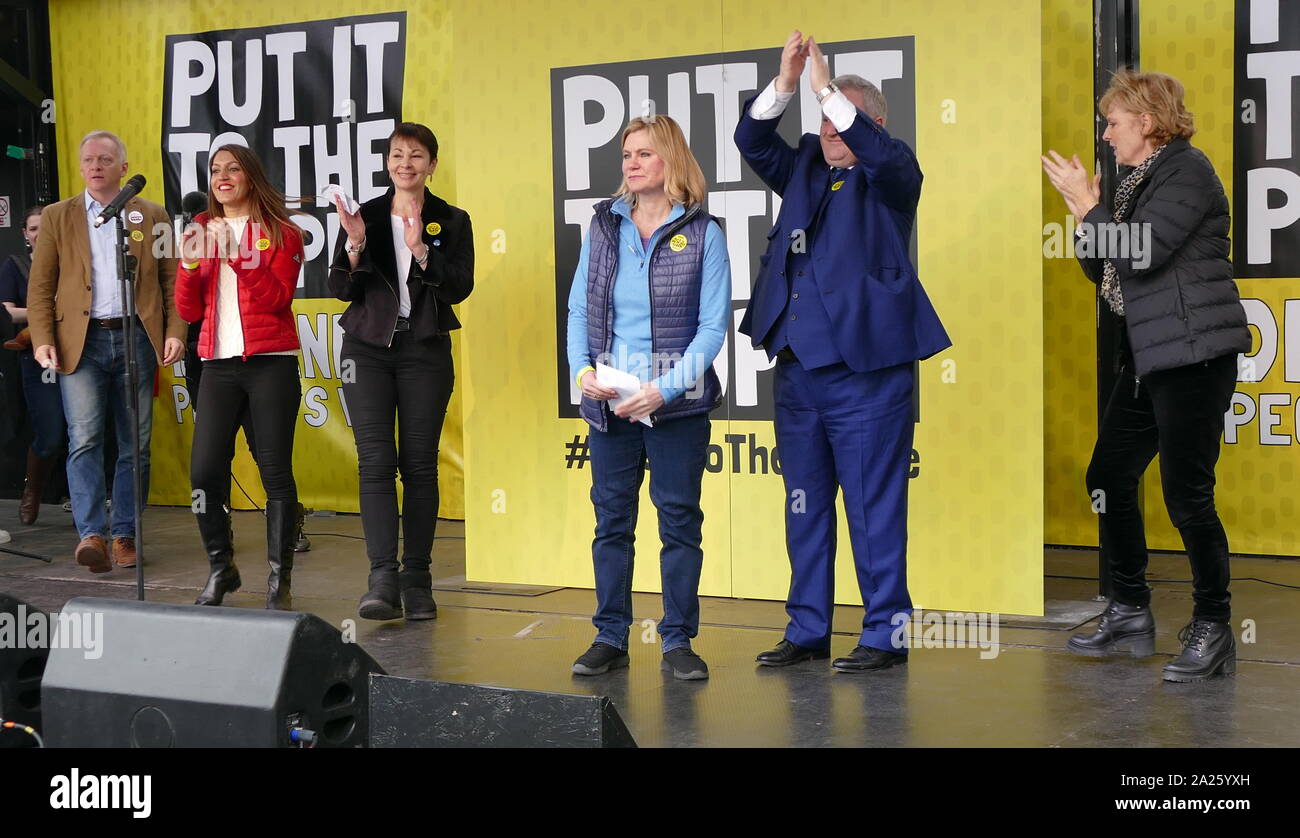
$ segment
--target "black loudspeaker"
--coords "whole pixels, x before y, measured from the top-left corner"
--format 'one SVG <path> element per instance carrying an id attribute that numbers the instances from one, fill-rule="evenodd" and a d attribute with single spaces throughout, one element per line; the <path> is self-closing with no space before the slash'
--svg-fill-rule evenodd
<path id="1" fill-rule="evenodd" d="M 611 701 L 607 697 L 574 695 L 373 675 L 370 680 L 371 725 L 369 746 L 377 748 L 440 747 L 525 747 L 636 748 L 636 744 Z"/>
<path id="2" fill-rule="evenodd" d="M 86 598 L 69 599 L 61 613 L 79 615 L 101 637 L 97 658 L 83 649 L 52 649 L 41 690 L 46 740 L 50 747 L 365 747 L 368 734 L 368 675 L 384 672 L 361 647 L 344 641 L 340 632 L 313 614 Z"/>
<path id="3" fill-rule="evenodd" d="M 41 683 L 49 652 L 49 617 L 45 612 L 7 594 L 0 593 L 0 718 L 41 730 Z M 34 746 L 36 741 L 27 734 L 12 730 L 0 730 L 0 748 L 14 748 Z"/>

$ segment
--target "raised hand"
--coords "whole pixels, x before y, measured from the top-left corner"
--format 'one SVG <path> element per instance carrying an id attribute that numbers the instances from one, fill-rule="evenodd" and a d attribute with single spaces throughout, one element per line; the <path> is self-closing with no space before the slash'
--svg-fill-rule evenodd
<path id="1" fill-rule="evenodd" d="M 799 79 L 802 74 L 807 57 L 807 46 L 800 31 L 794 29 L 782 50 L 780 70 L 776 83 L 776 89 L 782 93 L 795 91 Z"/>
<path id="2" fill-rule="evenodd" d="M 413 200 L 408 206 L 404 214 L 404 240 L 407 248 L 417 260 L 424 256 L 427 248 L 422 242 L 423 227 L 420 207 Z"/>
<path id="3" fill-rule="evenodd" d="M 183 231 L 181 242 L 181 253 L 182 261 L 189 263 L 197 262 L 205 256 L 205 232 L 203 226 L 192 222 Z"/>
<path id="4" fill-rule="evenodd" d="M 1077 218 L 1082 218 L 1100 202 L 1100 175 L 1090 176 L 1076 154 L 1070 160 L 1066 160 L 1054 150 L 1049 150 L 1047 155 L 1040 156 L 1043 168 L 1053 186 L 1062 195 L 1071 213 Z"/>
<path id="5" fill-rule="evenodd" d="M 358 246 L 365 238 L 365 226 L 360 216 L 360 210 L 356 213 L 348 213 L 342 201 L 342 197 L 336 195 L 334 200 L 340 221 L 340 225 L 347 235 L 349 242 Z"/>
<path id="6" fill-rule="evenodd" d="M 817 94 L 827 86 L 831 80 L 828 61 L 813 37 L 809 35 L 806 46 L 808 57 L 811 62 L 810 69 L 810 83 L 813 93 Z"/>

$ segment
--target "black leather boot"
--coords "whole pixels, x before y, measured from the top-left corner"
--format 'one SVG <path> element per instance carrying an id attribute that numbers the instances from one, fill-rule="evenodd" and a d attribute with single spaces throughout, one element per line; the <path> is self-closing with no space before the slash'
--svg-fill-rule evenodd
<path id="1" fill-rule="evenodd" d="M 222 504 L 216 504 L 216 510 L 196 514 L 202 541 L 208 556 L 211 571 L 208 581 L 195 602 L 196 605 L 220 606 L 225 595 L 238 590 L 241 585 L 241 580 L 233 559 L 233 540 L 229 513 Z"/>
<path id="2" fill-rule="evenodd" d="M 299 553 L 306 552 L 311 550 L 311 543 L 305 532 L 305 519 L 307 511 L 301 503 L 296 504 L 296 511 L 294 531 L 294 551 Z"/>
<path id="3" fill-rule="evenodd" d="M 1234 675 L 1236 670 L 1235 637 L 1229 624 L 1195 618 L 1179 632 L 1179 639 L 1184 645 L 1183 651 L 1178 658 L 1164 667 L 1163 680 L 1174 682 L 1189 682 L 1205 680 L 1219 674 L 1226 676 Z"/>
<path id="4" fill-rule="evenodd" d="M 1091 635 L 1080 634 L 1072 636 L 1067 645 L 1068 650 L 1076 654 L 1095 657 L 1101 657 L 1117 653 L 1126 653 L 1139 658 L 1154 654 L 1155 632 L 1154 620 L 1150 607 L 1129 606 L 1112 600 L 1102 614 L 1097 631 Z"/>
<path id="5" fill-rule="evenodd" d="M 404 568 L 399 575 L 402 601 L 407 620 L 430 620 L 437 618 L 437 606 L 432 594 L 432 578 L 429 570 L 423 569 Z"/>
<path id="6" fill-rule="evenodd" d="M 368 591 L 359 601 L 358 612 L 362 618 L 374 620 L 391 620 L 400 619 L 403 615 L 399 592 L 399 575 L 394 565 L 378 568 L 372 566 L 368 581 Z"/>
<path id="7" fill-rule="evenodd" d="M 291 578 L 294 558 L 294 526 L 296 515 L 296 501 L 268 500 L 266 505 L 269 575 L 266 608 L 274 610 L 292 610 Z"/>

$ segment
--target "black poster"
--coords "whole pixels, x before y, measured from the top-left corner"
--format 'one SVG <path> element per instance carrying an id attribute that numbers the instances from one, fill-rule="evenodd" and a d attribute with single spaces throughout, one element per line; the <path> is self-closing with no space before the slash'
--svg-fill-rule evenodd
<path id="1" fill-rule="evenodd" d="M 722 222 L 727 237 L 733 281 L 733 320 L 730 334 L 714 365 L 726 392 L 729 419 L 771 420 L 771 363 L 737 329 L 747 305 L 754 276 L 779 207 L 779 200 L 742 160 L 732 138 L 744 102 L 765 88 L 779 71 L 780 47 L 765 49 L 552 69 L 551 74 L 556 282 L 557 387 L 558 417 L 576 417 L 579 392 L 569 373 L 566 349 L 567 301 L 593 205 L 615 193 L 621 183 L 621 133 L 630 118 L 664 112 L 682 125 L 686 138 L 709 184 L 708 211 Z M 833 75 L 857 74 L 878 84 L 888 103 L 887 130 L 916 149 L 914 39 L 910 36 L 822 44 Z M 780 134 L 793 146 L 801 134 L 818 131 L 822 111 L 808 87 L 807 72 L 781 120 Z M 914 230 L 912 256 L 916 255 Z"/>
<path id="2" fill-rule="evenodd" d="M 330 296 L 325 286 L 328 262 L 340 229 L 333 204 L 318 197 L 328 183 L 337 184 L 361 203 L 383 193 L 389 186 L 384 157 L 385 140 L 401 119 L 406 16 L 401 12 L 170 36 L 166 40 L 162 143 L 167 209 L 179 215 L 182 196 L 193 191 L 207 192 L 210 150 L 233 142 L 245 145 L 257 153 L 272 184 L 284 190 L 291 208 L 304 210 L 293 218 L 305 232 L 306 255 L 297 295 L 304 297 Z M 307 197 L 301 205 L 292 199 Z"/>
<path id="3" fill-rule="evenodd" d="M 1275 0 L 1237 0 L 1235 29 L 1234 228 L 1234 265 L 1237 276 L 1265 278 L 1300 277 L 1300 104 L 1296 82 L 1300 74 L 1300 3 Z"/>

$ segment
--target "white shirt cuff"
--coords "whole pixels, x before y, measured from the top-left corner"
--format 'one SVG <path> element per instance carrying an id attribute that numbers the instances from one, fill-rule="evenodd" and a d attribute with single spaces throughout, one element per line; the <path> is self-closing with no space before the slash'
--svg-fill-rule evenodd
<path id="1" fill-rule="evenodd" d="M 794 91 L 786 92 L 777 91 L 775 87 L 775 79 L 773 79 L 752 104 L 750 110 L 751 118 L 762 120 L 774 119 L 781 116 L 794 95 Z"/>
<path id="2" fill-rule="evenodd" d="M 849 99 L 841 92 L 837 91 L 823 101 L 822 106 L 823 113 L 830 121 L 838 132 L 843 132 L 852 127 L 857 115 L 857 109 Z"/>

